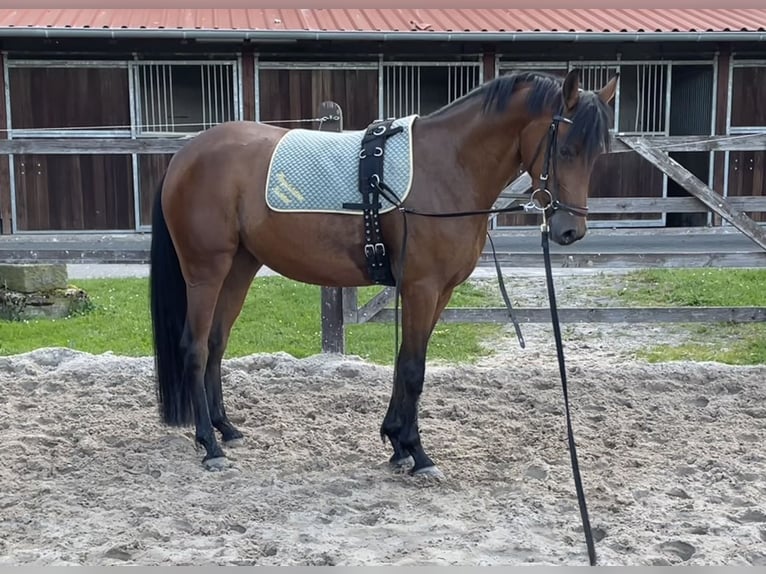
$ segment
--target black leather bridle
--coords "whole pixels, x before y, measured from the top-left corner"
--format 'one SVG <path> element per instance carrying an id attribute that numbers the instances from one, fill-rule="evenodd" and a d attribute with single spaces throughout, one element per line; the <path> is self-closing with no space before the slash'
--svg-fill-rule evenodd
<path id="1" fill-rule="evenodd" d="M 547 133 L 547 144 L 541 173 L 538 179 L 541 184 L 531 193 L 530 202 L 549 219 L 556 210 L 560 209 L 582 217 L 587 217 L 589 207 L 570 204 L 560 201 L 558 191 L 558 179 L 556 167 L 557 163 L 558 127 L 561 122 L 573 125 L 572 120 L 559 113 L 553 116 Z M 544 137 L 538 145 L 535 153 L 529 165 L 529 170 L 535 164 L 546 140 Z M 549 181 L 552 163 L 555 184 L 552 191 L 549 187 Z M 547 206 L 543 207 L 543 203 L 535 196 L 539 195 L 548 196 Z"/>

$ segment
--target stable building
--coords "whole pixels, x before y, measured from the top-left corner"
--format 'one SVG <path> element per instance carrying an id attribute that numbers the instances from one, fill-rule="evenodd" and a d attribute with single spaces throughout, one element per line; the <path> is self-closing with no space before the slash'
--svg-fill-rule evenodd
<path id="1" fill-rule="evenodd" d="M 619 87 L 614 102 L 614 133 L 646 137 L 766 134 L 766 72 L 766 9 L 576 10 L 470 9 L 190 9 L 136 10 L 2 9 L 0 13 L 0 77 L 6 102 L 0 108 L 0 232 L 4 233 L 148 232 L 152 195 L 173 151 L 195 133 L 228 120 L 266 121 L 287 127 L 319 128 L 317 111 L 322 101 L 333 100 L 341 106 L 345 130 L 363 129 L 376 118 L 430 113 L 495 76 L 526 68 L 561 74 L 578 67 L 585 88 L 598 88 L 619 71 Z M 591 227 L 693 227 L 727 224 L 708 212 L 620 212 L 620 199 L 688 197 L 688 193 L 640 155 L 629 152 L 600 157 L 591 183 L 591 197 L 614 199 L 614 212 L 590 215 Z M 670 151 L 670 155 L 724 197 L 766 197 L 765 151 Z M 509 215 L 493 219 L 495 228 L 529 226 L 537 220 L 532 216 Z M 766 220 L 763 212 L 751 213 L 756 222 Z"/>

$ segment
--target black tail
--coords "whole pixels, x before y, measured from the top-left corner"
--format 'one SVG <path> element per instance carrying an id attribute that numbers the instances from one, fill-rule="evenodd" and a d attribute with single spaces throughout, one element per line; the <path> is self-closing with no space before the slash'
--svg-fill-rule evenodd
<path id="1" fill-rule="evenodd" d="M 156 374 L 156 384 L 157 398 L 163 422 L 172 426 L 192 425 L 193 414 L 190 390 L 183 385 L 184 356 L 181 347 L 181 342 L 187 310 L 186 284 L 181 271 L 178 257 L 168 229 L 161 205 L 162 186 L 164 181 L 164 175 L 154 199 L 150 258 L 150 301 Z"/>

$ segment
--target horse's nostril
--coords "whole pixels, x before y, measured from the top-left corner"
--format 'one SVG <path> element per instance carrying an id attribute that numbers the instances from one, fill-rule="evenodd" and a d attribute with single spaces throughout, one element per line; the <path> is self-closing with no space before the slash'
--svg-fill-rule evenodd
<path id="1" fill-rule="evenodd" d="M 577 240 L 577 234 L 574 229 L 570 229 L 566 231 L 561 235 L 561 244 L 568 245 L 572 243 Z"/>

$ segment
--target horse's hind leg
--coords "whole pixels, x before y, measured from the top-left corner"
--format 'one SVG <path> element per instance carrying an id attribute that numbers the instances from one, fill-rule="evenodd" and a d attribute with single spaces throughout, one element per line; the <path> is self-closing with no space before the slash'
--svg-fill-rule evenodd
<path id="1" fill-rule="evenodd" d="M 228 273 L 232 258 L 230 254 L 218 256 L 203 269 L 199 268 L 195 269 L 195 275 L 205 277 L 204 281 L 188 282 L 187 295 L 187 317 L 181 341 L 181 348 L 184 355 L 183 384 L 191 389 L 191 393 L 195 424 L 195 439 L 207 450 L 203 462 L 209 468 L 216 468 L 223 465 L 225 456 L 214 434 L 205 385 L 205 372 L 209 354 L 208 341 L 219 294 L 225 278 Z"/>
<path id="2" fill-rule="evenodd" d="M 232 327 L 240 312 L 252 281 L 261 265 L 253 256 L 241 246 L 235 257 L 231 268 L 219 295 L 208 343 L 208 357 L 205 375 L 205 386 L 212 425 L 221 433 L 223 442 L 228 446 L 235 446 L 244 436 L 229 420 L 224 405 L 221 376 L 221 365 Z"/>

